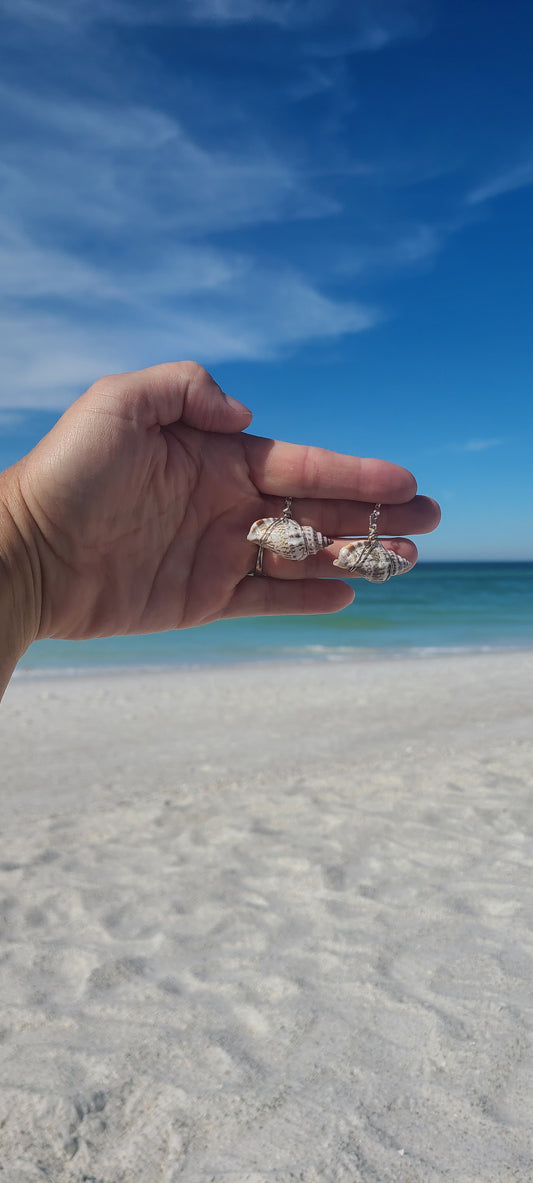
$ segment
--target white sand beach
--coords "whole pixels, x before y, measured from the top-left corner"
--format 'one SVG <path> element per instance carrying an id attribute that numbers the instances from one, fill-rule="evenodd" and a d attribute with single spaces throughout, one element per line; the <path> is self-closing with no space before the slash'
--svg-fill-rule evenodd
<path id="1" fill-rule="evenodd" d="M 0 939 L 0 1180 L 4 1183 L 287 1183 L 508 1183 L 533 1179 L 533 652 L 314 663 L 14 679 L 0 709 L 1 762 Z"/>

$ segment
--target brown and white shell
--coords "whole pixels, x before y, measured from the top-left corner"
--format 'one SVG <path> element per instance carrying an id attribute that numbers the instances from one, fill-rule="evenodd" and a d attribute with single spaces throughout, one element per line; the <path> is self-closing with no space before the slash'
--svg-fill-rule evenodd
<path id="1" fill-rule="evenodd" d="M 337 559 L 333 561 L 334 565 L 361 576 L 370 582 L 384 582 L 393 576 L 406 572 L 412 565 L 409 561 L 383 546 L 378 539 L 371 540 L 367 539 L 351 543 L 342 548 Z"/>
<path id="2" fill-rule="evenodd" d="M 310 555 L 314 555 L 324 548 L 331 544 L 332 540 L 310 526 L 302 526 L 295 520 L 291 518 L 267 518 L 254 521 L 247 536 L 248 541 L 255 542 L 260 548 L 265 548 L 286 559 L 301 561 Z"/>

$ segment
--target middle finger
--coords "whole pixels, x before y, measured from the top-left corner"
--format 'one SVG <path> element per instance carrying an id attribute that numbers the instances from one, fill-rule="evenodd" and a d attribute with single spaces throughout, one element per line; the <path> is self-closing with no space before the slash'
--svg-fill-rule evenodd
<path id="1" fill-rule="evenodd" d="M 368 533 L 370 515 L 375 504 L 348 500 L 298 499 L 292 501 L 291 516 L 302 525 L 310 525 L 331 538 L 365 537 Z M 382 505 L 378 521 L 378 535 L 383 536 L 398 536 L 432 532 L 440 522 L 440 508 L 432 498 L 417 494 L 409 502 L 393 505 Z M 286 502 L 273 498 L 265 501 L 263 517 L 280 517 Z"/>
<path id="2" fill-rule="evenodd" d="M 345 544 L 343 540 L 337 540 L 328 547 L 299 561 L 285 559 L 265 548 L 263 555 L 263 575 L 283 580 L 312 579 L 349 579 L 363 577 L 357 572 L 333 566 L 333 560 L 337 558 L 341 549 Z M 394 538 L 384 542 L 385 547 L 408 560 L 412 567 L 417 562 L 418 552 L 416 546 L 409 538 Z M 406 569 L 405 574 L 410 573 Z"/>

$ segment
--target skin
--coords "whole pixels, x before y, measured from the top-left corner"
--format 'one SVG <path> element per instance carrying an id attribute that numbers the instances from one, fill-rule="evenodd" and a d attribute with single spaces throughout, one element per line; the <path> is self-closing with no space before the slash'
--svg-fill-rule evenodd
<path id="1" fill-rule="evenodd" d="M 76 401 L 34 450 L 0 476 L 0 684 L 3 689 L 17 661 L 34 639 L 49 637 L 72 639 L 183 628 L 236 616 L 334 612 L 350 603 L 354 594 L 332 563 L 347 536 L 366 536 L 369 515 L 376 501 L 384 503 L 379 524 L 382 535 L 429 532 L 438 524 L 440 513 L 434 500 L 416 495 L 416 480 L 406 469 L 379 459 L 363 459 L 244 434 L 252 413 L 224 394 L 208 373 L 194 363 L 184 361 L 101 379 Z M 332 546 L 299 564 L 265 552 L 264 578 L 247 578 L 254 566 L 258 548 L 245 539 L 253 519 L 281 514 L 286 494 L 293 495 L 292 516 L 336 539 Z M 413 563 L 418 555 L 413 542 L 394 536 L 385 543 Z"/>

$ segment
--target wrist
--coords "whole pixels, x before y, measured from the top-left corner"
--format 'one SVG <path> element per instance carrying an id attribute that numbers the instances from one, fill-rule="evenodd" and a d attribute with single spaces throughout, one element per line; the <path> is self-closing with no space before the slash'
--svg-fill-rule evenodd
<path id="1" fill-rule="evenodd" d="M 20 493 L 17 465 L 0 474 L 0 698 L 18 661 L 38 634 L 40 617 L 40 567 L 36 550 L 33 546 L 27 511 Z"/>

